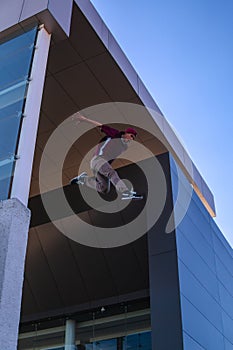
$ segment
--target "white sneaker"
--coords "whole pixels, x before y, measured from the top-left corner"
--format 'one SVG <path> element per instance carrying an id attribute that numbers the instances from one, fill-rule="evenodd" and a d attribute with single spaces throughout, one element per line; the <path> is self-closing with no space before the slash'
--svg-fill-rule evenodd
<path id="1" fill-rule="evenodd" d="M 74 177 L 74 178 L 70 180 L 70 184 L 84 185 L 85 184 L 85 180 L 87 177 L 88 176 L 86 172 L 82 172 L 81 174 L 76 177 Z"/>
<path id="2" fill-rule="evenodd" d="M 127 190 L 129 191 L 124 191 L 122 194 L 122 195 L 121 199 L 124 200 L 138 199 L 139 200 L 143 199 L 143 196 L 138 194 L 135 191 L 131 190 Z"/>

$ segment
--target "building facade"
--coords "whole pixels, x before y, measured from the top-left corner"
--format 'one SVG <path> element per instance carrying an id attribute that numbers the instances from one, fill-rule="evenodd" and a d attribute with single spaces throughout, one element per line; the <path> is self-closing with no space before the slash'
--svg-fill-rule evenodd
<path id="1" fill-rule="evenodd" d="M 83 0 L 40 1 L 20 0 L 5 1 L 1 3 L 0 20 L 0 223 L 1 249 L 0 258 L 0 348 L 5 350 L 48 349 L 60 350 L 91 349 L 154 349 L 158 350 L 233 349 L 233 270 L 232 249 L 214 222 L 215 208 L 213 195 L 153 99 L 91 3 Z M 78 111 L 89 117 L 123 130 L 127 125 L 138 129 L 138 141 L 125 157 L 116 160 L 115 165 L 121 177 L 126 179 L 144 194 L 144 200 L 123 205 L 118 202 L 114 190 L 100 200 L 92 193 L 69 185 L 70 180 L 80 169 L 87 168 L 92 153 L 101 135 L 99 130 L 75 124 L 74 115 Z M 89 201 L 95 198 L 95 206 Z"/>

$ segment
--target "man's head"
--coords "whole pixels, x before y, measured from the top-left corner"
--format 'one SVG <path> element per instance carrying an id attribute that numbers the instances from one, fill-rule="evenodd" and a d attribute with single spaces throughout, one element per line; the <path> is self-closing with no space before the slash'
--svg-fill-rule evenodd
<path id="1" fill-rule="evenodd" d="M 125 128 L 124 134 L 122 136 L 124 139 L 130 141 L 130 140 L 134 140 L 136 138 L 137 134 L 136 130 L 132 128 L 127 128 L 126 130 Z"/>
<path id="2" fill-rule="evenodd" d="M 127 128 L 125 131 L 125 133 L 134 135 L 134 139 L 137 135 L 137 131 L 135 129 L 131 128 Z"/>

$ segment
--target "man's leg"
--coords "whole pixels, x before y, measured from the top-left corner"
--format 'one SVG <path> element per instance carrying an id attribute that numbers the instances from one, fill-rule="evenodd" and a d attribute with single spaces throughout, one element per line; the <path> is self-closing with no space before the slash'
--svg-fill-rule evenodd
<path id="1" fill-rule="evenodd" d="M 129 190 L 127 186 L 125 185 L 124 181 L 120 179 L 119 175 L 105 159 L 101 157 L 94 157 L 91 161 L 91 168 L 96 177 L 88 177 L 86 173 L 82 173 L 77 177 L 71 180 L 71 183 L 75 183 L 87 186 L 99 192 L 104 193 L 108 193 L 110 189 L 110 183 L 111 181 L 118 192 L 122 193 L 122 199 L 142 199 L 142 196 L 133 191 L 133 189 Z"/>
<path id="2" fill-rule="evenodd" d="M 110 181 L 107 177 L 103 175 L 99 172 L 98 171 L 95 175 L 96 180 L 97 184 L 97 191 L 105 193 L 109 193 L 110 192 L 110 188 L 111 186 Z"/>
<path id="3" fill-rule="evenodd" d="M 93 169 L 92 169 L 95 176 L 93 177 L 88 177 L 87 173 L 85 172 L 83 172 L 79 175 L 71 179 L 70 184 L 82 185 L 86 185 L 86 186 L 95 190 L 99 192 L 106 193 L 108 193 L 110 190 L 110 180 L 106 177 Z"/>
<path id="4" fill-rule="evenodd" d="M 96 157 L 92 162 L 92 166 L 94 170 L 98 175 L 97 182 L 99 181 L 101 188 L 101 183 L 105 182 L 105 185 L 107 180 L 111 181 L 111 182 L 119 193 L 120 192 L 128 191 L 128 187 L 125 184 L 120 178 L 118 174 L 106 160 L 100 157 Z"/>
<path id="5" fill-rule="evenodd" d="M 91 161 L 90 164 L 90 168 L 92 169 L 94 176 L 95 177 L 88 177 L 86 173 L 85 172 L 86 176 L 84 176 L 82 185 L 83 184 L 84 184 L 88 187 L 94 189 L 99 192 L 104 193 L 108 193 L 110 189 L 110 183 L 109 179 L 99 173 L 98 170 L 105 161 L 103 158 L 98 157 L 94 157 Z"/>
<path id="6" fill-rule="evenodd" d="M 90 166 L 95 176 L 96 177 L 88 177 L 85 175 L 83 179 L 83 184 L 98 191 L 99 192 L 105 193 L 109 192 L 110 188 L 110 184 L 109 182 L 110 180 L 118 192 L 122 192 L 129 191 L 129 190 L 125 184 L 119 177 L 117 173 L 112 167 L 104 158 L 100 157 L 94 157 L 91 161 L 91 162 Z M 76 179 L 80 177 L 75 178 Z"/>
<path id="7" fill-rule="evenodd" d="M 137 193 L 132 190 L 134 189 L 129 190 L 127 186 L 125 185 L 124 181 L 119 178 L 118 174 L 107 161 L 99 161 L 98 168 L 98 175 L 100 179 L 100 183 L 102 181 L 99 175 L 103 175 L 106 182 L 106 178 L 110 180 L 115 187 L 117 191 L 121 193 L 122 195 L 122 200 L 139 199 L 139 200 L 143 199 L 143 196 L 138 194 Z"/>
<path id="8" fill-rule="evenodd" d="M 108 193 L 110 190 L 110 180 L 106 177 L 98 172 L 97 172 L 93 170 L 93 172 L 95 176 L 93 177 L 87 177 L 85 180 L 85 185 L 89 187 L 90 188 L 94 189 L 99 192 L 104 193 Z"/>

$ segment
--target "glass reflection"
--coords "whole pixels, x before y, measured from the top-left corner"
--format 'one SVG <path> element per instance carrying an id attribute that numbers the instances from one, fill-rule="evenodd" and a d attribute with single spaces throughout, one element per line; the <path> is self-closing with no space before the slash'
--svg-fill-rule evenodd
<path id="1" fill-rule="evenodd" d="M 37 31 L 37 27 L 30 30 L 4 42 L 0 43 L 0 127 L 0 200 L 7 199 L 9 195 L 10 187 L 14 169 L 15 159 L 21 124 L 23 115 L 23 111 L 29 82 L 30 70 L 34 49 Z"/>
<path id="2" fill-rule="evenodd" d="M 85 350 L 128 350 L 126 349 L 135 350 L 150 350 L 152 349 L 151 338 L 151 333 L 150 331 L 146 331 L 144 332 L 138 333 L 125 336 L 118 338 L 109 339 L 105 340 L 100 340 L 93 343 L 87 344 L 84 346 Z"/>

